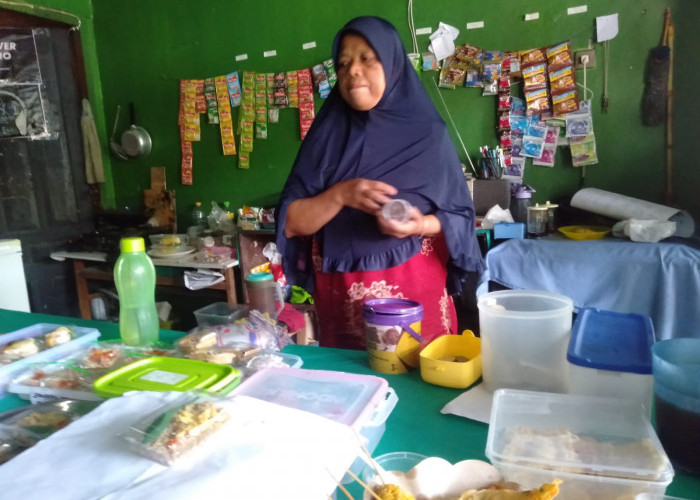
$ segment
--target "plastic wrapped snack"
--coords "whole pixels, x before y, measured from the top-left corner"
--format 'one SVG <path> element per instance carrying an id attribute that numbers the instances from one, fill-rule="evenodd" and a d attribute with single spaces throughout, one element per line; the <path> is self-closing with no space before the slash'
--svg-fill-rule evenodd
<path id="1" fill-rule="evenodd" d="M 127 429 L 122 435 L 140 453 L 164 465 L 171 465 L 184 455 L 196 448 L 219 429 L 230 417 L 221 400 L 200 397 L 191 393 L 183 393 L 180 397 L 162 407 L 156 412 L 134 426 Z"/>
<path id="2" fill-rule="evenodd" d="M 54 347 L 58 345 L 64 344 L 71 341 L 75 336 L 74 332 L 68 328 L 63 326 L 61 326 L 56 329 L 52 331 L 47 333 L 44 337 L 45 343 L 47 348 Z"/>
<path id="3" fill-rule="evenodd" d="M 217 331 L 209 328 L 201 330 L 196 330 L 183 337 L 176 342 L 177 347 L 183 354 L 190 354 L 197 351 L 204 351 L 216 345 L 217 343 Z"/>
<path id="4" fill-rule="evenodd" d="M 34 338 L 27 338 L 8 343 L 2 350 L 0 357 L 4 363 L 11 362 L 31 356 L 43 349 L 43 342 Z"/>

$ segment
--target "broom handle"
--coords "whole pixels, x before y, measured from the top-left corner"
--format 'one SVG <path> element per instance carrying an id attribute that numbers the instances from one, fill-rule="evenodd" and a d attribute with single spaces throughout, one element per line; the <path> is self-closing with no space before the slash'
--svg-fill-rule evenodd
<path id="1" fill-rule="evenodd" d="M 668 38 L 669 28 L 671 24 L 670 13 L 670 8 L 666 8 L 665 10 L 664 21 L 664 28 L 662 38 L 661 45 L 668 45 Z"/>
<path id="2" fill-rule="evenodd" d="M 667 91 L 666 141 L 666 185 L 665 200 L 666 204 L 670 205 L 674 203 L 673 184 L 673 75 L 674 27 L 670 20 L 670 12 L 667 8 L 667 15 L 669 15 L 669 23 L 667 33 L 667 44 L 670 50 L 669 65 L 669 71 Z"/>

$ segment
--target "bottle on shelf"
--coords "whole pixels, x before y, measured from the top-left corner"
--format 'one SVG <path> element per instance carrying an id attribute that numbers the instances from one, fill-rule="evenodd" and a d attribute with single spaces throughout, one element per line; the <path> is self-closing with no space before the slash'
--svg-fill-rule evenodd
<path id="1" fill-rule="evenodd" d="M 199 228 L 200 232 L 207 228 L 207 218 L 201 201 L 197 201 L 195 204 L 195 207 L 192 213 L 192 225 Z"/>
<path id="2" fill-rule="evenodd" d="M 146 346 L 151 345 L 158 341 L 159 321 L 155 301 L 155 286 L 156 276 L 154 266 L 150 258 L 145 252 L 145 243 L 143 237 L 121 239 L 120 246 L 121 251 L 114 268 L 114 277 L 119 299 L 119 326 L 121 339 L 124 344 Z"/>

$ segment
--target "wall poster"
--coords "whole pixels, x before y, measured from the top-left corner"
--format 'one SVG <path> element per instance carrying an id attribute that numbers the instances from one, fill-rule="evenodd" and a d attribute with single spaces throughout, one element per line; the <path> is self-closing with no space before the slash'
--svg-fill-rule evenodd
<path id="1" fill-rule="evenodd" d="M 44 98 L 42 92 L 43 85 L 37 52 L 34 31 L 30 28 L 0 28 L 0 139 L 30 138 L 37 139 L 50 137 L 47 125 Z"/>

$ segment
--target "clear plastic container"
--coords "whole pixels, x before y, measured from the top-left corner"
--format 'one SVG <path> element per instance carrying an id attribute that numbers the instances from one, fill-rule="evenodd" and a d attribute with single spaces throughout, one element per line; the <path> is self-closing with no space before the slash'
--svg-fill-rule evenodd
<path id="1" fill-rule="evenodd" d="M 248 310 L 248 306 L 244 304 L 229 304 L 225 302 L 217 302 L 196 310 L 193 313 L 199 326 L 225 324 L 231 324 L 242 317 L 246 316 Z"/>
<path id="2" fill-rule="evenodd" d="M 640 404 L 626 400 L 551 393 L 500 389 L 494 395 L 485 455 L 501 472 L 505 480 L 517 482 L 523 489 L 536 488 L 557 478 L 562 480 L 557 500 L 578 500 L 582 498 L 633 498 L 637 494 L 646 493 L 662 495 L 674 477 L 673 468 Z"/>
<path id="3" fill-rule="evenodd" d="M 192 212 L 192 226 L 197 227 L 200 232 L 208 227 L 207 221 L 207 217 L 203 207 L 201 201 L 195 202 L 195 207 Z"/>
<path id="4" fill-rule="evenodd" d="M 528 389 L 555 392 L 568 392 L 569 369 L 566 357 L 572 327 L 573 301 L 566 296 L 547 292 L 528 290 L 508 290 L 483 294 L 478 300 L 481 342 L 483 382 L 490 391 L 502 388 Z"/>
<path id="5" fill-rule="evenodd" d="M 394 220 L 401 223 L 404 223 L 408 221 L 410 217 L 411 204 L 407 201 L 402 199 L 393 199 L 383 205 L 381 212 L 383 217 L 388 220 Z"/>
<path id="6" fill-rule="evenodd" d="M 145 252 L 145 244 L 143 238 L 125 238 L 120 241 L 121 253 L 114 266 L 114 280 L 118 292 L 120 309 L 119 324 L 121 339 L 126 345 L 151 345 L 158 340 L 159 322 L 155 301 L 155 268 L 150 258 Z"/>
<path id="7" fill-rule="evenodd" d="M 541 236 L 547 233 L 547 223 L 548 211 L 547 207 L 537 204 L 534 206 L 529 206 L 527 209 L 527 234 L 531 236 Z"/>
<path id="8" fill-rule="evenodd" d="M 151 245 L 157 245 L 161 247 L 179 247 L 188 245 L 189 241 L 189 236 L 186 234 L 154 234 L 149 236 L 149 238 Z"/>

